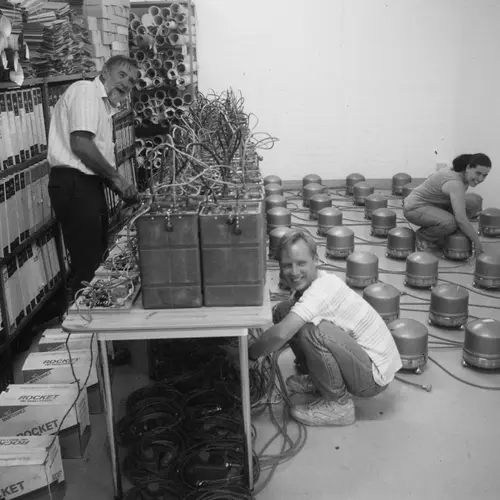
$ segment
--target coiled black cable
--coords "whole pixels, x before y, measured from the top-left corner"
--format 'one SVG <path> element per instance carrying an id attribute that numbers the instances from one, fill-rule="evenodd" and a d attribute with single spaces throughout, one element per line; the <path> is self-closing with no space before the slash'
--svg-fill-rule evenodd
<path id="1" fill-rule="evenodd" d="M 235 484 L 242 486 L 246 483 L 245 470 L 245 463 L 246 453 L 241 442 L 219 440 L 198 444 L 185 451 L 179 459 L 177 472 L 182 486 L 188 490 L 194 490 L 202 488 L 217 488 Z M 260 472 L 259 459 L 253 454 L 254 481 L 257 482 Z"/>
<path id="2" fill-rule="evenodd" d="M 189 493 L 185 498 L 185 500 L 254 500 L 254 495 L 247 489 L 234 485 L 212 489 L 206 489 Z"/>

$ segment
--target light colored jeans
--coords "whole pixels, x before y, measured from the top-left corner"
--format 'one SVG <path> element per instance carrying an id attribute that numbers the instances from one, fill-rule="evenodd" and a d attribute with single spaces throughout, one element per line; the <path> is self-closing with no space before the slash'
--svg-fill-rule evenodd
<path id="1" fill-rule="evenodd" d="M 362 347 L 346 332 L 327 321 L 322 321 L 317 327 L 311 323 L 305 324 L 289 342 L 298 362 L 310 375 L 315 385 L 324 400 L 336 400 L 342 403 L 348 399 L 349 393 L 358 397 L 372 397 L 385 390 L 386 386 L 380 386 L 374 381 L 371 360 Z M 273 309 L 273 323 L 279 323 L 288 313 L 293 305 L 289 302 L 282 302 Z"/>
<path id="2" fill-rule="evenodd" d="M 455 232 L 458 230 L 458 225 L 452 209 L 447 210 L 430 205 L 428 206 L 411 209 L 404 208 L 403 213 L 406 219 L 411 223 L 420 227 L 419 233 L 424 240 L 431 242 L 437 242 L 446 236 Z M 475 199 L 466 195 L 466 213 L 469 218 L 474 218 L 480 208 Z"/>

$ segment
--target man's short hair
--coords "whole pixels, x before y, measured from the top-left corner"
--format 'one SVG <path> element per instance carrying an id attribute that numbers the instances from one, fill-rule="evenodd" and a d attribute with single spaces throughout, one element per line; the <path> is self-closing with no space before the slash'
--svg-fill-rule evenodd
<path id="1" fill-rule="evenodd" d="M 137 69 L 139 69 L 137 61 L 134 59 L 124 55 L 116 55 L 109 58 L 104 64 L 104 68 L 111 69 L 116 66 L 121 65 L 126 65 L 131 66 Z"/>
<path id="2" fill-rule="evenodd" d="M 293 245 L 299 241 L 304 241 L 308 247 L 311 252 L 312 257 L 315 258 L 318 256 L 317 249 L 317 244 L 316 242 L 309 232 L 301 229 L 293 229 L 292 231 L 284 235 L 281 239 L 279 243 L 279 250 L 278 255 L 280 261 L 283 252 L 288 251 L 291 247 Z"/>

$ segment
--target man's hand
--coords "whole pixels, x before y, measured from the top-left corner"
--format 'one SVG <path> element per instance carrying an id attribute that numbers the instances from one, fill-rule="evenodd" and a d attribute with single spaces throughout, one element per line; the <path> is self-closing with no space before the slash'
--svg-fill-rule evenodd
<path id="1" fill-rule="evenodd" d="M 127 202 L 133 201 L 138 199 L 138 192 L 136 188 L 133 184 L 128 182 L 123 176 L 119 175 L 111 181 L 112 186 L 118 193 L 123 200 Z"/>

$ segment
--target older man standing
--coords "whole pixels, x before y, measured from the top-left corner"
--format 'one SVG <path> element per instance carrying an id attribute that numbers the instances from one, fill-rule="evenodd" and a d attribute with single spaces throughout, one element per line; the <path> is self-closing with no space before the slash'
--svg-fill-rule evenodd
<path id="1" fill-rule="evenodd" d="M 104 190 L 105 184 L 111 187 L 126 201 L 133 201 L 137 196 L 136 188 L 117 171 L 115 164 L 112 117 L 120 103 L 126 100 L 139 75 L 137 63 L 127 57 L 119 55 L 112 57 L 106 62 L 100 75 L 92 81 L 79 81 L 72 84 L 61 97 L 55 106 L 51 120 L 48 142 L 48 160 L 50 165 L 49 194 L 56 218 L 61 225 L 65 244 L 70 256 L 74 274 L 72 297 L 81 288 L 83 281 L 91 281 L 108 247 L 108 213 Z"/>

